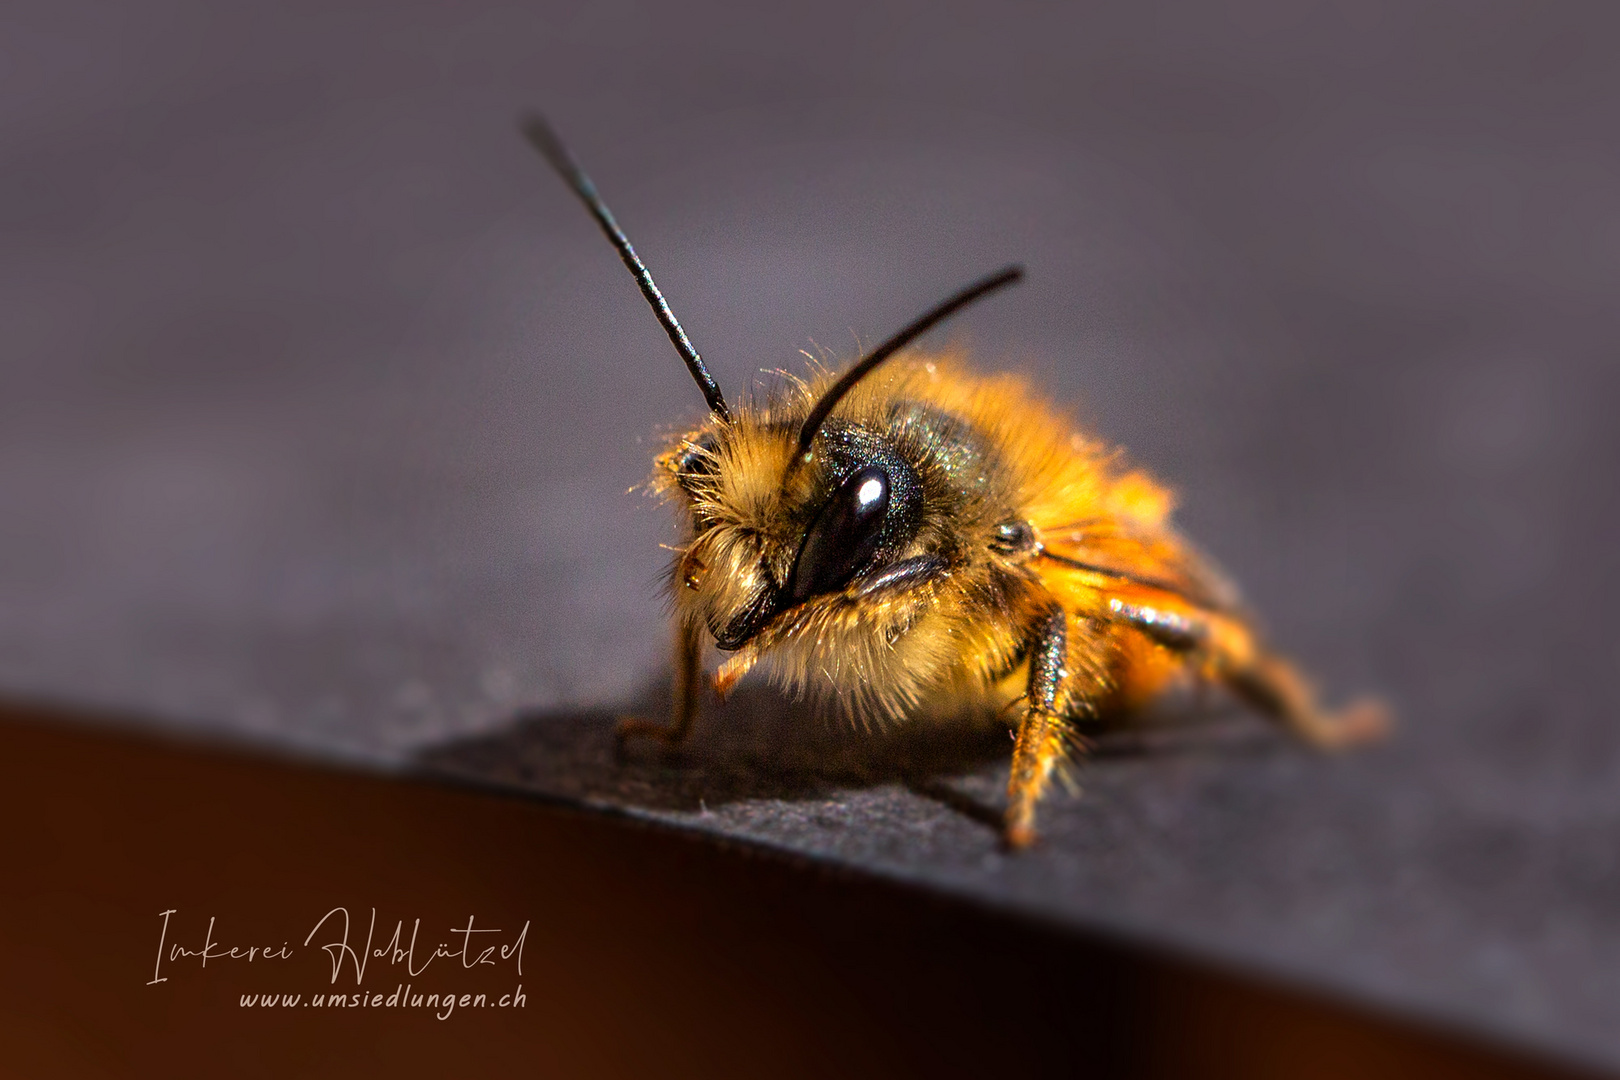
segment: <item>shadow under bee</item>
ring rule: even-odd
[[[670,684],[667,678],[649,686],[626,710],[560,710],[519,714],[505,729],[424,749],[414,762],[426,774],[583,802],[659,811],[694,812],[752,799],[805,800],[824,798],[839,790],[896,784],[997,830],[1012,744],[1008,725],[992,716],[946,720],[913,719],[881,728],[865,728],[787,697],[766,685],[740,687],[724,704],[710,700],[689,739],[674,751],[648,739],[631,739],[620,749],[614,732],[622,715],[661,717],[669,710]],[[1225,754],[1263,752],[1280,745],[1273,732],[1250,717],[1171,703],[1126,728],[1097,727],[1085,733],[1090,751],[1078,768],[1080,777],[1115,760],[1206,752]]]

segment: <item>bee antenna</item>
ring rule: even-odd
[[[1021,280],[1024,274],[1021,266],[1011,265],[967,287],[921,316],[861,359],[822,395],[801,427],[798,440],[798,459],[807,456],[815,435],[840,400],[862,379],[880,364],[936,325],[962,308],[998,289]]]
[[[523,117],[521,125],[524,134],[579,197],[596,220],[635,279],[642,293],[702,392],[711,412],[724,423],[731,424],[731,417],[719,387],[630,242],[599,195],[593,183],[544,117],[536,112]]]

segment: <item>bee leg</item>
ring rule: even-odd
[[[1388,732],[1392,722],[1388,706],[1374,698],[1359,699],[1336,711],[1328,711],[1321,707],[1309,682],[1295,667],[1279,656],[1261,651],[1242,664],[1222,669],[1219,676],[1232,691],[1309,743],[1324,749],[1336,749],[1380,738]]]
[[[1067,638],[1066,614],[1060,607],[1045,614],[1035,628],[1031,640],[1026,712],[1018,730],[1008,785],[1008,802],[1005,826],[1005,841],[1011,848],[1027,848],[1035,839],[1034,818],[1036,805],[1064,753],[1068,729],[1058,707],[1061,687],[1066,676]]]
[[[699,710],[701,661],[700,640],[697,625],[683,622],[677,626],[671,716],[668,724],[633,716],[621,718],[615,731],[617,747],[621,750],[628,739],[635,736],[648,736],[670,747],[678,746],[689,734]]]
[[[1377,700],[1363,699],[1333,713],[1322,708],[1308,680],[1290,662],[1264,649],[1248,626],[1237,618],[1205,610],[1158,594],[1118,594],[1109,598],[1111,620],[1134,627],[1159,644],[1201,662],[1206,673],[1302,739],[1320,748],[1339,748],[1385,735],[1391,723],[1387,708]]]

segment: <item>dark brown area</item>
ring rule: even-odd
[[[99,732],[13,708],[0,721],[0,844],[9,868],[0,910],[6,977],[0,985],[0,1072],[26,1076],[653,1075],[1020,1075],[1505,1077],[1560,1076],[1556,1069],[1295,993],[813,864],[538,802],[263,760]],[[327,961],[311,947],[279,966],[166,964],[167,982],[150,986],[161,911],[174,908],[169,939],[198,941],[209,916],[223,944],[280,943],[338,904],[387,924],[420,917],[427,928],[462,925],[470,912],[488,927],[530,924],[521,1011],[465,1011],[440,1022],[427,1011],[241,1009],[241,993],[324,990]],[[500,992],[507,978],[472,971],[453,988]],[[387,993],[396,979],[371,972],[364,986]]]

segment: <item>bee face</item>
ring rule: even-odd
[[[721,650],[732,651],[744,646],[773,618],[810,604],[825,606],[849,598],[915,550],[925,515],[925,492],[918,470],[886,432],[867,425],[844,422],[827,423],[804,467],[790,470],[796,426],[785,422],[752,422],[746,415],[737,424],[690,433],[658,461],[665,488],[677,492],[689,519],[691,539],[672,569],[671,583],[677,607],[702,620]]]

